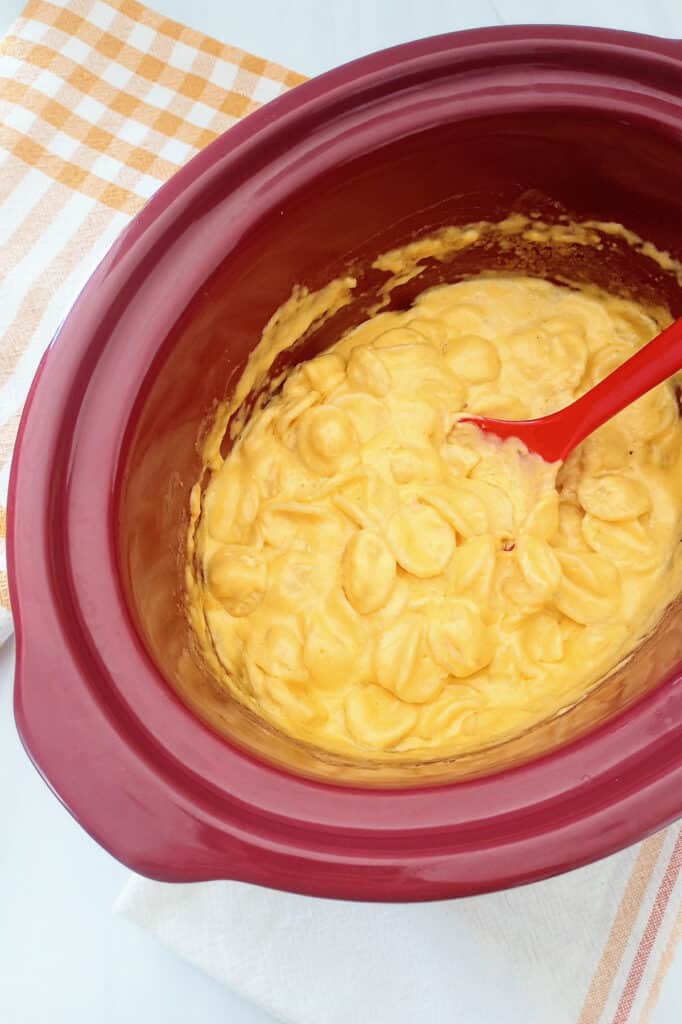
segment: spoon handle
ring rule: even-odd
[[[555,435],[555,458],[564,459],[586,437],[628,405],[667,379],[682,368],[682,318],[676,321],[600,382],[569,406],[546,419],[552,421],[551,428]]]

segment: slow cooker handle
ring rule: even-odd
[[[224,878],[263,881],[257,851],[211,822],[211,814],[204,814],[184,799],[183,795],[139,748],[120,736],[104,702],[74,661],[46,648],[40,637],[22,637],[20,623],[13,710],[20,738],[35,767],[73,817],[104,848],[128,867],[149,877],[167,882]]]

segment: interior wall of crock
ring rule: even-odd
[[[299,284],[314,290],[351,269],[359,281],[354,301],[306,339],[295,355],[296,361],[320,351],[365,317],[386,277],[370,267],[377,254],[446,225],[501,219],[514,210],[537,211],[550,221],[565,212],[575,217],[619,222],[682,258],[682,165],[677,156],[679,140],[649,128],[587,113],[548,110],[438,126],[371,152],[314,180],[256,225],[236,251],[227,254],[170,335],[152,377],[144,383],[121,474],[119,532],[122,577],[134,622],[160,672],[190,707],[226,738],[292,770],[342,782],[384,785],[443,781],[494,771],[529,759],[580,735],[644,692],[682,657],[682,635],[675,610],[661,626],[664,642],[643,647],[628,665],[572,711],[494,749],[448,762],[418,765],[349,764],[279,736],[218,687],[196,652],[184,612],[184,564],[190,490],[200,472],[198,441],[216,404],[228,396],[267,320]],[[406,307],[424,287],[494,268],[585,280],[634,294],[642,291],[667,303],[675,314],[682,313],[682,292],[673,277],[626,246],[615,246],[606,259],[595,259],[572,248],[544,254],[540,262],[523,268],[502,251],[470,249],[446,263],[431,262],[420,277],[391,293],[392,307]]]

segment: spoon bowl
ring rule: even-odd
[[[588,436],[623,409],[682,369],[682,317],[673,323],[596,385],[565,408],[545,416],[529,420],[513,421],[480,417],[468,417],[459,421],[476,424],[483,432],[494,434],[501,439],[514,437],[522,441],[528,449],[548,462],[564,461],[573,450]]]

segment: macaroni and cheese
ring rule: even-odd
[[[191,598],[204,622],[212,658],[230,692],[286,733],[325,749],[357,756],[428,758],[456,754],[498,742],[571,705],[632,650],[681,587],[682,431],[672,382],[656,388],[588,438],[564,464],[547,464],[513,439],[501,442],[460,420],[472,413],[515,419],[541,416],[569,404],[655,335],[663,327],[632,301],[524,277],[483,277],[426,291],[408,311],[381,313],[367,320],[323,354],[291,371],[278,394],[251,417],[227,457],[214,468],[204,494],[193,547],[198,581]]]

